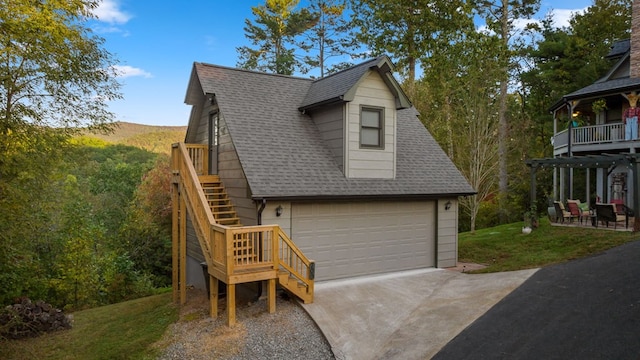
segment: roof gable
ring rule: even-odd
[[[390,59],[385,55],[365,62],[350,68],[320,79],[314,81],[299,108],[302,111],[308,110],[329,104],[352,101],[355,95],[356,90],[369,71],[377,71],[383,79],[389,89],[396,99],[396,108],[401,109],[410,107],[411,103],[393,75],[393,66]]]

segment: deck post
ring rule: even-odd
[[[177,304],[179,300],[179,289],[180,285],[179,280],[179,208],[179,202],[178,185],[174,183],[172,186],[172,190],[171,194],[172,198],[172,299],[175,304]]]
[[[230,326],[234,325],[236,321],[236,309],[235,288],[236,284],[227,284],[227,325]]]
[[[186,298],[186,215],[186,204],[184,196],[180,196],[179,207],[180,205],[179,238],[179,268],[180,272],[179,276],[180,292],[180,304],[185,304],[187,299]]]
[[[212,318],[216,318],[218,314],[218,306],[219,280],[213,276],[209,274],[210,290],[210,314]]]
[[[268,312],[270,313],[274,313],[276,308],[276,279],[269,279],[268,282]]]

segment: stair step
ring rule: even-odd
[[[205,196],[208,197],[214,197],[218,198],[223,197],[227,197],[227,196],[226,192],[218,192],[214,193],[208,192],[205,191]]]
[[[217,211],[213,211],[214,216],[219,215],[227,215],[231,214],[235,215],[236,213],[236,211],[235,210],[221,211],[215,210]]]
[[[229,202],[229,199],[227,198],[223,199],[207,199],[209,203],[216,202]],[[232,206],[231,204],[227,204],[225,205]]]
[[[239,219],[237,218],[224,218],[222,219],[216,219],[216,220],[219,224],[228,226],[235,225],[239,225]]]

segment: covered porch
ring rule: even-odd
[[[549,168],[553,169],[553,189],[552,198],[562,202],[574,198],[573,187],[573,173],[575,169],[583,169],[587,173],[585,186],[586,190],[585,201],[591,210],[596,208],[590,196],[592,188],[590,172],[594,168],[599,176],[595,188],[597,203],[611,203],[614,198],[612,193],[614,189],[609,186],[613,178],[612,174],[616,169],[625,171],[629,174],[625,189],[625,195],[628,186],[630,196],[623,197],[625,205],[637,212],[640,207],[640,176],[638,172],[640,154],[630,153],[622,153],[620,154],[607,154],[535,159],[527,160],[527,164],[530,168],[530,190],[531,204],[536,204],[536,191],[537,173],[539,169]],[[629,227],[634,231],[640,231],[640,218],[636,216],[629,219]],[[565,186],[568,182],[568,193]],[[566,181],[567,175],[569,182]]]

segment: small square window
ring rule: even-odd
[[[384,148],[383,133],[384,126],[383,108],[376,108],[362,107],[361,110],[360,133],[360,148],[375,148],[380,149]]]

